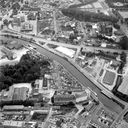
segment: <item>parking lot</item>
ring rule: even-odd
[[[22,121],[26,119],[26,115],[22,114],[4,114],[2,118],[5,120],[9,120],[18,121]]]

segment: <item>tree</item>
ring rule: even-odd
[[[20,4],[17,2],[13,4],[12,7],[13,10],[19,10],[20,8]]]
[[[114,17],[105,15],[106,14],[101,14],[103,15],[96,13],[87,11],[83,11],[77,8],[68,8],[66,9],[62,9],[61,12],[66,16],[77,19],[78,20],[83,21],[96,22],[100,21],[98,22],[102,21],[100,22],[105,21],[106,21],[114,23],[117,23],[118,21],[118,19]]]
[[[6,18],[3,22],[4,25],[8,26],[9,22]]]
[[[120,24],[119,26],[116,22],[114,25],[113,23],[114,28],[119,29],[120,29]]]
[[[24,0],[20,0],[21,2],[22,4]]]
[[[123,36],[120,41],[119,44],[123,50],[128,50],[128,37],[127,36]]]

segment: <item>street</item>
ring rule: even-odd
[[[62,57],[61,57],[58,55],[53,53],[42,47],[37,44],[31,44],[35,46],[33,47],[36,47],[36,51],[37,51],[41,54],[49,57],[49,58],[54,60],[58,62],[64,66],[64,68],[68,70],[81,84],[92,89],[95,93],[96,92],[99,99],[101,103],[109,109],[117,113],[117,114],[121,114],[120,113],[123,109],[122,107],[111,99],[109,98],[101,92],[101,90],[91,81],[80,71],[71,63]],[[12,39],[15,40],[19,41],[20,40],[23,44],[24,45],[26,46],[30,43],[19,39]]]

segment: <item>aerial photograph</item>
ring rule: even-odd
[[[128,0],[0,0],[0,128],[128,128]]]

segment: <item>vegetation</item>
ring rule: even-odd
[[[123,51],[120,56],[121,62],[121,63],[118,70],[119,73],[122,73],[124,67],[126,63],[126,55]]]
[[[7,26],[9,25],[9,21],[6,19],[4,19],[3,23],[6,27]]]
[[[107,21],[109,22],[116,23],[118,21],[115,17],[109,16],[103,14],[93,13],[95,12],[83,11],[82,10],[75,8],[69,8],[67,9],[63,9],[61,10],[64,15],[72,18],[75,18],[76,20],[88,22],[102,22],[105,21],[103,22]]]
[[[115,42],[112,38],[108,38],[100,34],[99,35],[98,33],[97,38],[101,40],[105,40],[111,42],[111,43],[115,43]]]
[[[116,23],[112,25],[115,26],[113,27],[119,30],[120,29],[120,25]]]
[[[41,74],[40,72],[40,68],[42,68],[44,72],[44,73],[48,70],[48,66],[50,65],[48,61],[44,60],[38,60],[34,58],[33,59],[30,55],[26,54],[27,55],[23,55],[19,63],[15,65],[14,66],[10,65],[3,66],[1,71],[0,78],[0,90],[9,88],[9,86],[10,86],[14,83],[18,83],[31,82],[39,78]]]
[[[118,91],[118,89],[121,84],[123,80],[122,76],[118,76],[117,78],[116,85],[113,89],[112,91],[114,95],[115,95],[120,98],[120,99],[125,101],[128,102],[128,95],[122,93]],[[126,55],[123,51],[122,54],[120,56],[121,61],[121,65],[119,67],[118,73],[122,73],[123,69],[124,65],[125,67],[126,61]]]
[[[18,11],[19,9],[20,11],[20,4],[17,2],[13,4],[11,8],[13,9],[13,15],[17,15]]]
[[[127,36],[123,36],[120,41],[119,43],[120,47],[124,50],[128,50],[128,37]]]
[[[35,112],[32,117],[32,120],[39,120],[43,122],[44,122],[44,121],[46,118],[48,114],[47,113],[43,113]]]
[[[34,13],[30,13],[27,17],[28,20],[36,20],[36,15],[35,17]]]

